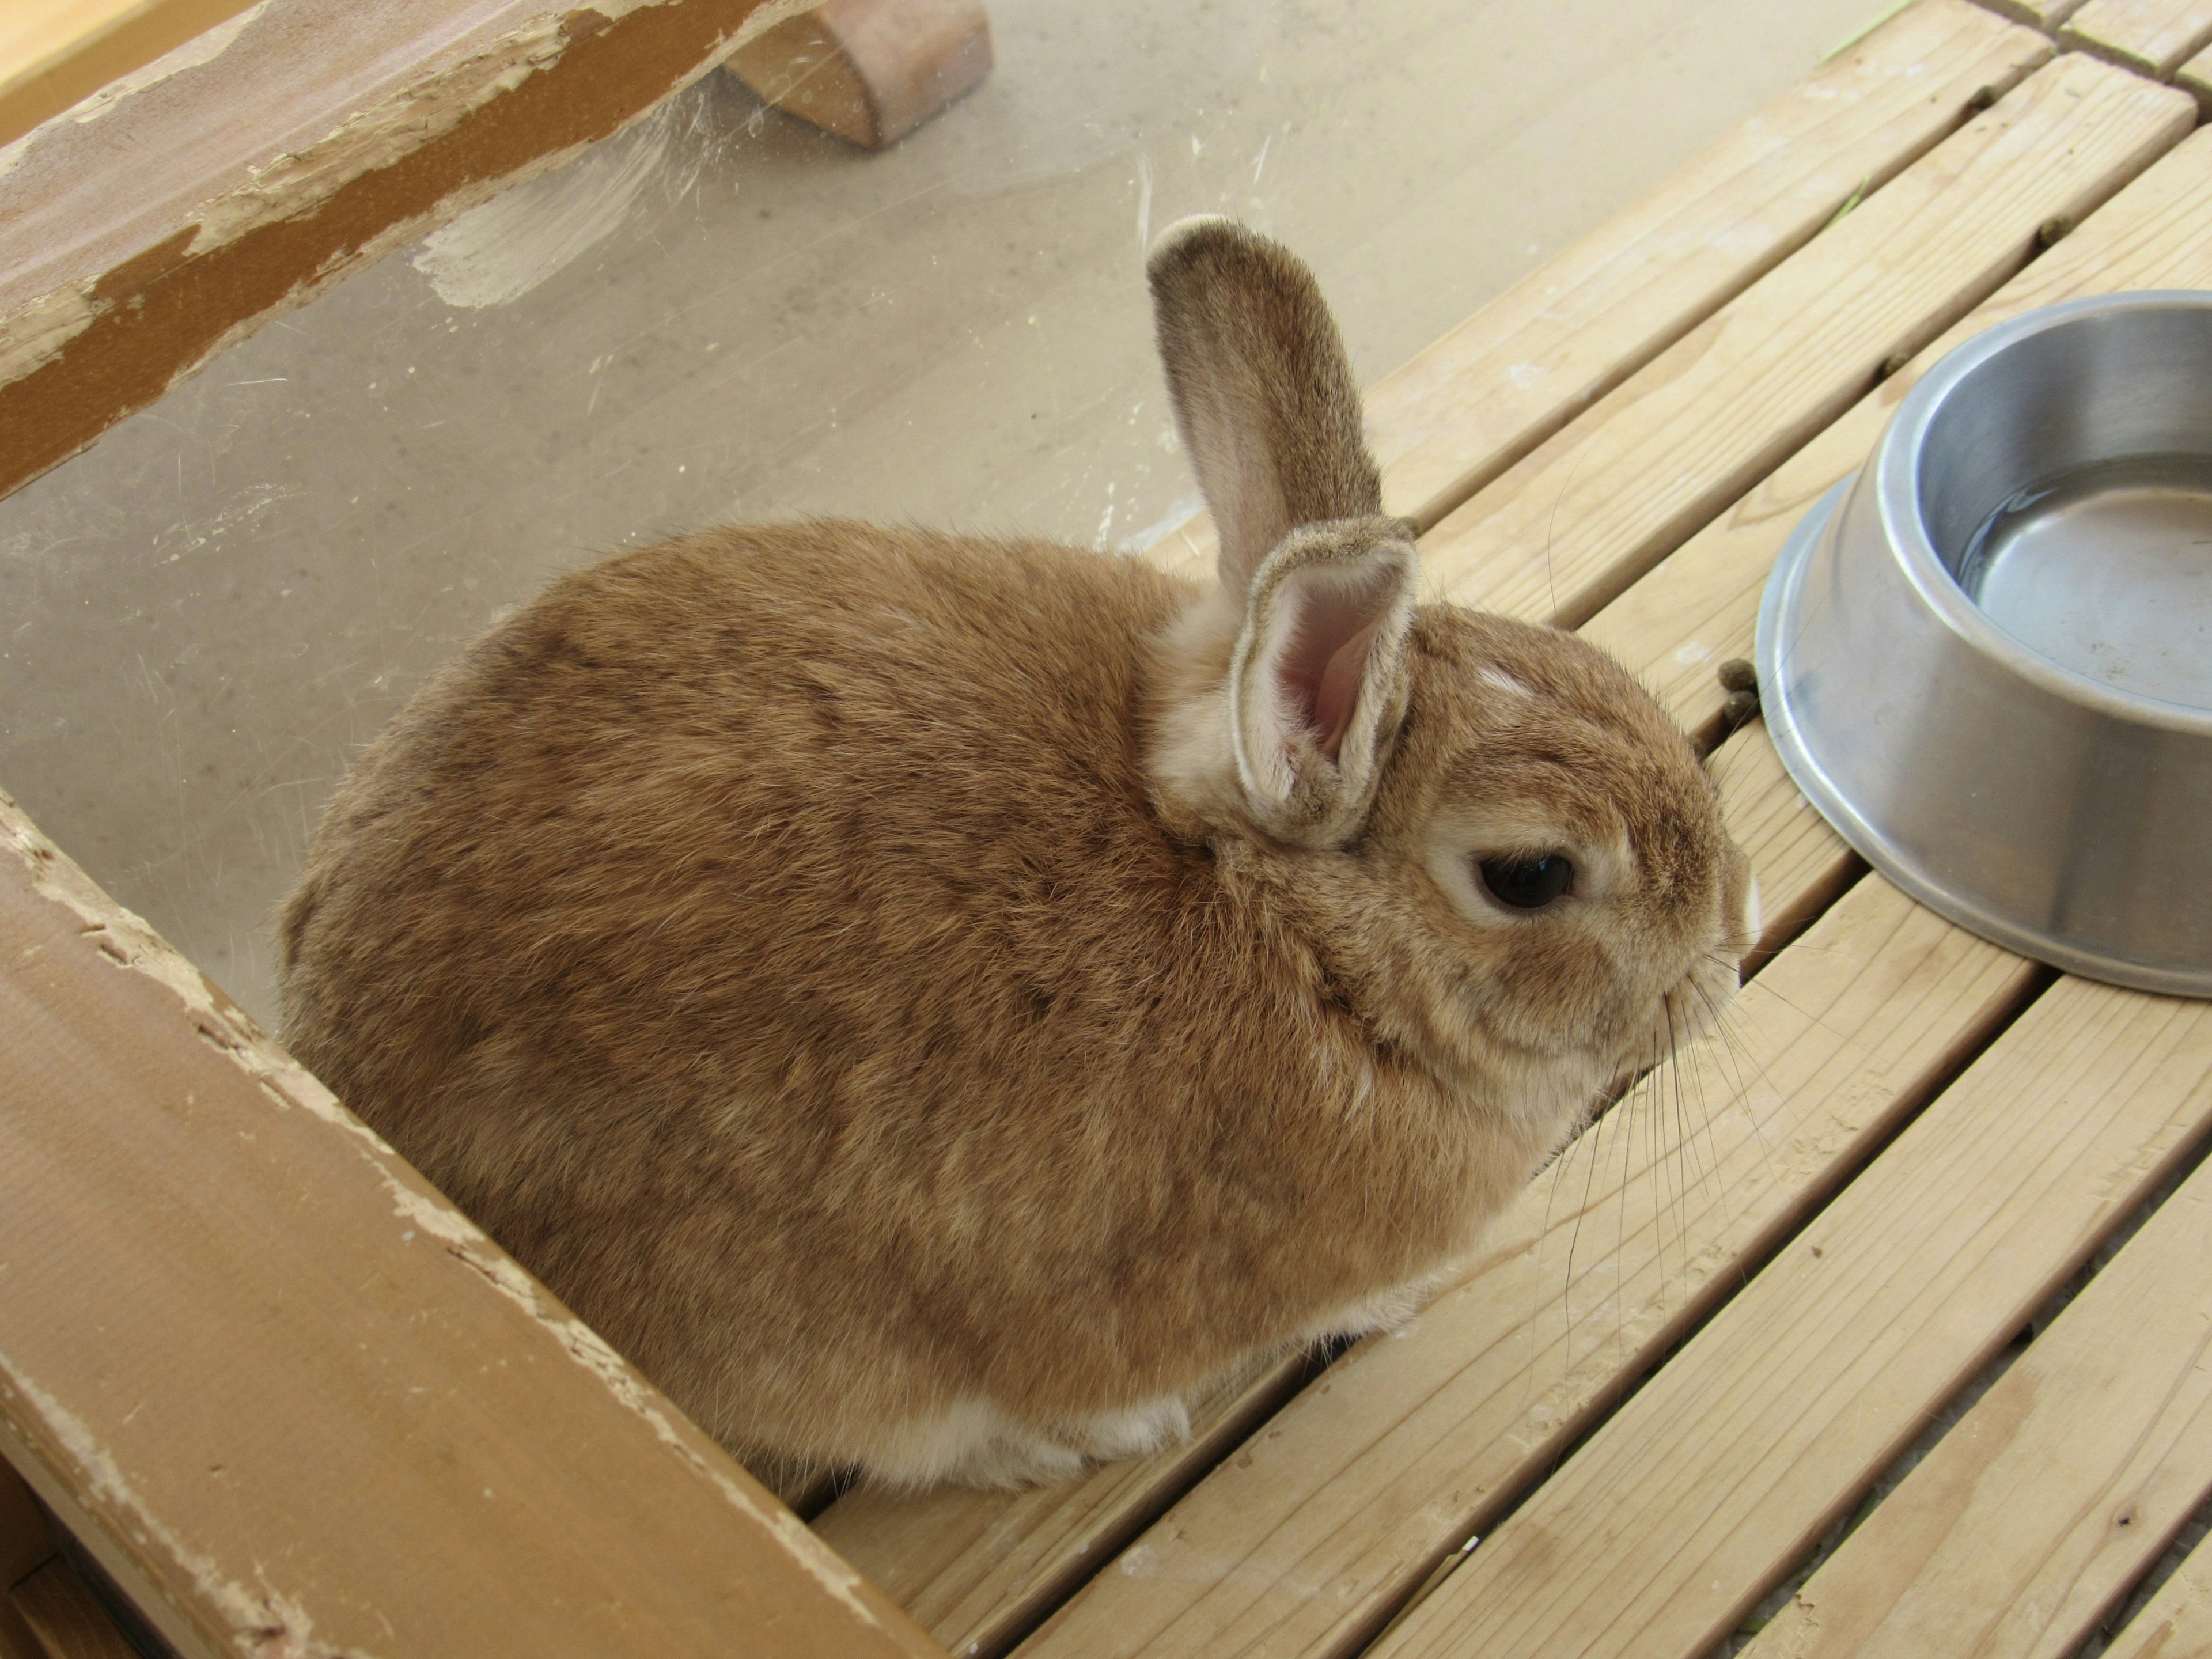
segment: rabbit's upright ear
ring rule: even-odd
[[[1224,218],[1182,220],[1161,234],[1147,259],[1158,344],[1179,431],[1215,522],[1222,586],[1240,597],[1266,556],[1297,526],[1318,521],[1369,517],[1382,512],[1379,475],[1364,442],[1362,407],[1340,337],[1309,269],[1281,246]]]

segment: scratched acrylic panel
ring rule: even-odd
[[[1229,211],[1285,238],[1318,269],[1364,381],[1388,371],[1800,76],[1875,10],[1869,0],[1292,0],[1195,9],[1167,0],[1091,7],[992,0],[997,67],[981,89],[890,150],[871,156],[770,110],[718,72],[635,126],[265,327],[73,461],[0,502],[0,782],[121,902],[141,912],[264,1020],[273,1018],[267,917],[298,869],[314,819],[349,759],[455,648],[555,573],[629,543],[732,518],[834,512],[1137,546],[1196,504],[1158,385],[1139,257],[1146,233],[1192,211]]]

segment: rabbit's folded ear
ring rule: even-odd
[[[1382,763],[1404,717],[1410,675],[1407,649],[1419,569],[1409,524],[1377,516],[1301,526],[1261,564],[1248,588],[1243,621],[1231,656],[1226,690],[1230,751],[1246,812],[1272,836],[1302,846],[1339,847],[1359,832],[1372,802]]]
[[[1147,259],[1159,348],[1179,429],[1215,522],[1222,585],[1240,598],[1262,562],[1299,525],[1373,516],[1382,512],[1379,475],[1364,442],[1362,407],[1338,332],[1308,268],[1280,246],[1226,219],[1186,219],[1164,231]]]

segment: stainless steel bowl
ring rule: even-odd
[[[1866,466],[1817,505],[1785,547],[1763,599],[1757,647],[1763,708],[1784,765],[1818,808],[1875,867],[1936,909],[1985,937],[2074,972],[2153,991],[2212,997],[2212,293],[2154,292],[2066,301],[1992,327],[1946,356],[1905,397]]]

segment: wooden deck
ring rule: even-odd
[[[1971,331],[2075,293],[2212,284],[2212,140],[2185,93],[1954,0],[1923,0],[1375,390],[1370,416],[1392,507],[1419,520],[1434,587],[1447,598],[1578,628],[1626,659],[1711,744],[1773,919],[1728,1042],[1711,1040],[1610,1114],[1501,1222],[1481,1262],[1404,1331],[1362,1344],[1323,1369],[1283,1367],[1213,1409],[1190,1448],[1039,1493],[847,1494],[815,1518],[816,1531],[956,1653],[1078,1659],[1223,1656],[1706,1655],[1820,1553],[1819,1567],[1750,1644],[1751,1654],[2065,1654],[2115,1613],[2212,1492],[2212,1169],[2175,1184],[2212,1131],[2212,1008],[2061,978],[1950,927],[1864,869],[1788,783],[1761,726],[1724,731],[1715,664],[1747,654],[1765,575],[1798,516],[1857,465],[1916,375]],[[2128,1624],[2116,1652],[2212,1652],[2212,1546]],[[2016,1358],[1893,1489],[1883,1474],[1977,1377]],[[2021,1334],[2107,1240],[2141,1228],[2032,1343]],[[2166,17],[2162,76],[2212,29]],[[1172,567],[1211,556],[1202,522],[1154,552]],[[1878,1490],[1884,1495],[1833,1553],[1832,1534]],[[2096,0],[2077,28],[2129,9]]]
[[[2212,1543],[2172,1560],[2212,1493],[2212,1006],[2070,980],[1961,933],[1869,872],[1797,795],[1759,722],[1729,729],[1714,665],[1747,654],[1766,571],[1801,514],[1857,465],[1915,377],[1973,330],[2069,295],[2212,284],[2212,131],[2195,131],[2212,5],[2011,3],[1917,0],[1639,204],[1536,273],[1371,392],[1370,419],[1391,509],[1415,518],[1439,595],[1581,629],[1635,667],[1710,747],[1770,918],[1730,1029],[1656,1074],[1580,1139],[1498,1224],[1480,1261],[1402,1331],[1265,1373],[1205,1412],[1187,1446],[1034,1492],[849,1493],[806,1508],[834,1562],[414,1176],[354,1133],[318,1087],[0,805],[0,890],[41,965],[0,964],[0,1097],[32,1103],[0,1144],[52,1150],[36,1182],[0,1171],[0,1261],[123,1280],[150,1239],[174,1278],[139,1275],[131,1317],[155,1332],[198,1319],[208,1274],[292,1322],[230,1344],[152,1346],[214,1416],[268,1423],[258,1493],[317,1458],[453,1547],[359,1566],[358,1522],[304,1500],[283,1517],[283,1557],[333,1642],[387,1599],[481,1653],[528,1628],[533,1652],[922,1651],[891,1602],[953,1654],[1047,1659],[1606,1655],[1698,1659],[1733,1641],[1754,1656],[2067,1655],[2102,1627],[2120,1659],[2212,1654]],[[261,1651],[220,1595],[267,1580],[276,1520],[218,1504],[173,1447],[206,1425],[136,1423],[122,1358],[87,1370],[46,1324],[15,1320],[0,1375],[0,1440],[188,1651]],[[437,1389],[422,1425],[371,1433],[397,1364]],[[87,1231],[94,1180],[141,1182],[146,1218]],[[297,1291],[308,1268],[376,1287],[338,1319]],[[443,1518],[479,1485],[526,1494],[495,1529]],[[1171,568],[1211,560],[1202,521],[1152,550]],[[161,1131],[64,1158],[94,1121]],[[393,1203],[445,1241],[434,1252],[395,1242]],[[339,1352],[361,1317],[379,1321],[375,1367]]]

